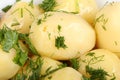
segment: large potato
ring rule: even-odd
[[[120,7],[120,2],[113,2],[115,3],[111,3],[102,8],[97,14],[96,17],[96,23],[95,28],[97,35],[97,46],[98,48],[102,48],[110,50],[113,52],[115,52],[120,53],[120,21],[119,23],[120,19],[120,14],[119,16],[120,12],[120,8],[119,5]]]
[[[54,59],[61,60],[67,60],[76,57],[85,52],[90,50],[94,47],[95,43],[95,33],[92,27],[84,20],[79,16],[67,13],[61,12],[48,12],[44,14],[43,15],[38,17],[33,23],[31,27],[30,32],[31,33],[29,37],[32,43],[35,47],[39,53],[41,55],[50,57]]]
[[[38,6],[33,5],[33,7],[28,4],[30,3],[24,2],[18,2],[14,4],[10,10],[6,13],[4,17],[3,16],[0,24],[0,26],[1,28],[6,26],[10,28],[11,29],[16,30],[21,33],[28,33],[29,31],[29,29],[36,16],[37,16],[43,12],[40,12],[40,10]]]
[[[82,75],[77,71],[72,68],[68,67],[64,68],[63,68],[56,71],[44,78],[46,79],[43,80],[82,80]]]
[[[16,54],[16,51],[13,49],[10,50],[9,53],[5,52],[0,48],[0,80],[7,80],[13,77],[17,72],[20,68],[20,66],[14,63],[13,60]]]
[[[105,80],[103,79],[108,80],[113,80],[111,79],[115,78],[115,80],[120,80],[120,61],[118,57],[113,53],[107,50],[103,49],[95,49],[97,50],[93,50],[91,51],[86,53],[80,57],[80,61],[79,64],[80,62],[79,72],[83,74],[83,75],[88,77],[93,76],[94,76],[94,78],[96,77],[95,76],[99,77],[95,79],[94,80],[98,79],[99,80]],[[94,79],[92,77],[92,80]],[[89,69],[88,67],[89,65]]]

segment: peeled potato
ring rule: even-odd
[[[79,16],[68,13],[60,12],[48,12],[38,17],[33,23],[31,27],[30,32],[31,33],[29,37],[31,41],[31,42],[35,47],[39,53],[41,55],[45,56],[58,60],[68,60],[72,58],[80,56],[80,54],[84,54],[83,53],[90,50],[94,47],[95,43],[95,33],[92,27],[84,20]],[[38,22],[41,21],[40,23]]]
[[[82,75],[77,71],[72,68],[68,67],[64,68],[63,68],[56,71],[44,78],[46,79],[43,80],[82,80]]]
[[[16,30],[21,33],[28,33],[29,31],[29,29],[31,25],[35,18],[36,17],[43,12],[41,11],[40,11],[39,7],[34,5],[33,6],[33,7],[28,4],[30,3],[24,2],[18,2],[14,4],[10,10],[6,13],[4,17],[3,16],[0,24],[1,29],[2,28],[6,26],[11,29],[14,30]]]
[[[60,10],[70,12],[75,12],[82,16],[83,18],[91,24],[93,24],[96,13],[98,10],[97,5],[95,0],[56,0],[57,4],[55,8],[53,9],[56,10]]]
[[[5,52],[0,48],[0,80],[7,80],[13,77],[17,72],[20,68],[20,66],[14,63],[13,60],[16,54],[15,50],[13,49],[10,50],[9,53]]]
[[[106,80],[110,80],[114,78],[115,76],[115,80],[120,80],[120,61],[118,57],[113,53],[107,50],[103,49],[95,49],[97,50],[93,50],[89,52],[88,52],[80,57],[80,61],[79,64],[80,62],[79,72],[83,74],[83,75],[88,77],[92,76],[90,75],[86,72],[86,66],[89,66],[94,69],[101,69],[106,72],[107,72],[108,76],[106,75],[105,74]],[[98,71],[99,73],[95,74],[94,72],[94,75],[96,75],[100,73],[102,72]]]
[[[113,2],[115,3],[111,3],[102,8],[97,14],[96,17],[96,23],[95,28],[97,35],[97,46],[98,48],[102,48],[107,49],[113,52],[120,53],[120,38],[119,34],[120,36],[120,30],[119,32],[120,26],[120,21],[119,23],[120,19],[120,14],[119,16],[120,12],[120,8],[119,5],[120,7],[120,2]]]

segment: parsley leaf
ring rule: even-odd
[[[41,3],[40,6],[45,12],[52,11],[53,11],[54,8],[57,4],[58,3],[54,0],[46,0],[42,1],[42,5]]]
[[[58,36],[55,40],[55,45],[58,49],[61,48],[65,48],[63,49],[67,48],[67,47],[64,42],[65,40],[63,36]]]
[[[18,33],[15,31],[9,30],[11,29],[7,29],[6,28],[6,33],[5,30],[1,31],[1,32],[5,32],[1,34],[3,36],[0,38],[3,38],[1,45],[3,50],[7,52],[9,52],[10,49],[14,47],[14,46],[18,41]]]

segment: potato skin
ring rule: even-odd
[[[7,13],[4,13],[6,14],[2,17],[0,25],[0,28],[3,28],[4,24],[5,25],[9,28],[13,30],[16,30],[21,33],[29,33],[29,30],[30,26],[34,20],[35,18],[36,17],[41,14],[42,14],[42,11],[40,11],[39,7],[35,5],[33,5],[33,9],[30,5],[29,7],[29,3],[20,1],[20,2],[15,3]]]
[[[98,12],[96,16],[96,20],[95,29],[97,37],[97,47],[100,48],[107,49],[113,52],[120,53],[120,35],[119,37],[120,31],[119,32],[120,26],[120,21],[119,23],[120,19],[120,14],[119,16],[120,12],[120,8],[119,5],[120,7],[120,2],[113,2],[115,3],[111,3],[105,6]]]
[[[92,27],[83,19],[79,16],[73,14],[61,12],[48,12],[38,17],[33,23],[31,27],[30,32],[31,33],[29,37],[32,43],[35,47],[39,53],[41,55],[45,56],[58,60],[68,60],[72,58],[80,56],[80,54],[82,54],[87,51],[91,50],[95,45],[95,33]],[[60,47],[59,50],[56,46],[57,43],[55,42],[57,37],[58,37],[61,36],[65,38],[64,43],[66,46],[66,48]],[[42,19],[41,25],[40,23],[38,26],[38,20],[41,20]],[[46,15],[50,15],[44,20],[43,20],[45,16]],[[58,28],[58,27],[60,27],[60,32]]]
[[[86,53],[81,56],[79,62],[80,60],[79,64],[80,62],[80,66],[78,71],[84,75],[85,76],[89,77],[90,76],[87,72],[86,74],[86,67],[88,64],[89,62],[89,66],[93,68],[93,69],[97,69],[100,68],[108,73],[110,76],[107,76],[107,80],[109,80],[114,77],[115,77],[115,80],[120,80],[120,60],[115,54],[110,51],[103,49],[96,49],[91,51],[90,51]],[[94,55],[93,56],[91,55],[90,54],[90,53]]]
[[[16,51],[13,49],[10,50],[9,53],[5,52],[0,48],[0,80],[7,80],[13,77],[17,72],[20,68],[20,66],[14,63],[13,60],[16,54]]]

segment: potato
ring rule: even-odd
[[[44,78],[46,79],[43,80],[82,80],[82,75],[77,71],[70,67],[65,67],[67,68],[63,68],[58,70],[51,74]]]
[[[40,55],[45,56],[58,60],[67,60],[76,57],[80,56],[80,54],[84,54],[83,53],[90,50],[94,47],[95,43],[95,33],[92,27],[84,20],[79,16],[73,14],[61,12],[48,12],[40,16],[35,20],[31,26],[30,33],[31,33],[29,37],[31,41],[31,42],[37,50],[38,51]]]
[[[80,15],[87,21],[91,24],[93,24],[96,13],[98,10],[98,8],[95,0],[56,0],[57,4],[55,8],[53,9],[56,10],[61,10],[69,12],[74,12],[79,14]]]
[[[120,31],[119,32],[120,26],[120,21],[119,23],[120,18],[120,14],[119,16],[120,12],[120,8],[119,5],[120,7],[120,2],[113,2],[115,3],[111,3],[102,8],[97,14],[96,17],[96,21],[95,28],[97,36],[97,46],[98,48],[102,48],[110,50],[113,52],[120,53],[120,35],[119,37]]]
[[[120,80],[120,61],[118,57],[113,53],[107,50],[103,49],[96,49],[94,50],[93,50],[84,54],[80,57],[80,59],[79,64],[80,62],[79,72],[83,74],[85,76],[90,77],[91,75],[89,74],[90,72],[93,73],[94,76],[100,76],[99,78],[102,78],[102,79],[99,80],[103,80],[103,78],[105,76],[106,77],[106,79],[104,78],[106,80],[113,80],[111,79],[115,78],[115,80]],[[89,69],[85,67],[87,66],[88,68],[88,65],[90,70],[86,70]],[[106,76],[104,72],[105,71],[108,75],[107,74]],[[89,73],[87,72],[90,71]],[[95,71],[96,69],[96,73]],[[103,76],[101,75],[104,75],[104,76]]]
[[[21,67],[13,62],[13,58],[15,57],[16,53],[17,52],[13,49],[10,50],[8,54],[8,52],[4,52],[0,47],[0,80],[7,80],[14,76],[20,68]]]
[[[31,25],[35,18],[36,17],[43,12],[41,11],[40,11],[39,7],[34,5],[33,6],[33,7],[28,4],[30,3],[24,2],[18,2],[14,4],[10,10],[6,13],[4,17],[2,17],[1,24],[0,23],[0,28],[2,28],[6,26],[13,30],[16,30],[21,33],[28,33],[29,31],[29,29]]]

